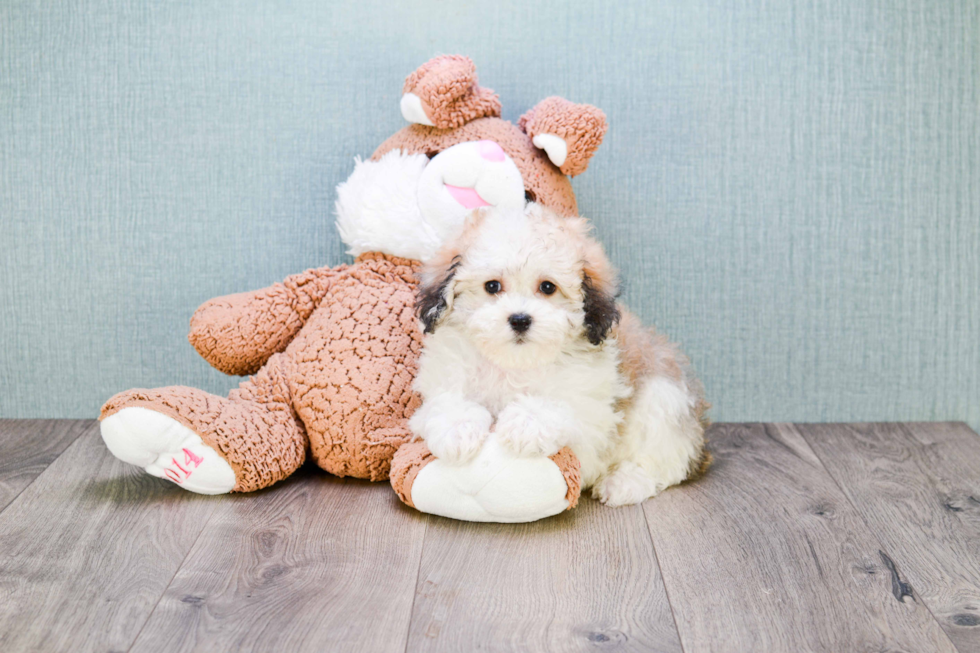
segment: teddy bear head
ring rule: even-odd
[[[425,261],[460,230],[469,211],[481,207],[522,208],[526,202],[537,202],[566,217],[579,214],[569,178],[584,172],[608,127],[602,110],[556,97],[547,98],[525,113],[516,125],[500,118],[501,105],[496,93],[477,84],[475,67],[468,57],[447,54],[428,61],[406,78],[400,103],[401,114],[411,123],[381,144],[368,161],[358,160],[352,175],[338,186],[337,226],[352,255],[375,252]]]

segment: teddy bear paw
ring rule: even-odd
[[[101,436],[112,454],[124,462],[141,467],[149,474],[172,481],[189,491],[201,494],[222,494],[230,492],[236,484],[235,474],[230,465],[213,449],[204,443],[199,435],[176,420],[156,411],[141,407],[126,407],[101,421]]]

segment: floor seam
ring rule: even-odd
[[[644,522],[646,526],[647,535],[651,544],[658,570],[668,603],[675,629],[682,652],[686,651],[678,623],[677,618],[667,585],[666,577],[665,577],[655,542],[654,542],[648,517],[642,503],[638,506],[643,516]]]
[[[416,599],[418,595],[419,589],[418,585],[421,572],[421,567],[424,556],[424,549],[427,536],[428,526],[432,517],[426,513],[425,522],[423,532],[416,578],[409,615],[408,628],[406,633],[405,648],[405,652],[407,653],[410,641],[410,637],[413,621],[414,623],[414,608]]]

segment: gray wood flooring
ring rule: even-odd
[[[469,524],[420,514],[401,505],[388,485],[337,479],[310,467],[274,488],[250,495],[201,498],[121,463],[107,454],[94,421],[0,421],[0,651],[571,651],[980,651],[980,437],[961,423],[793,425],[787,424],[720,424],[709,435],[716,462],[705,479],[673,489],[640,506],[610,509],[585,498],[577,510],[530,525]]]

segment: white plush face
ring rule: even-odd
[[[496,142],[484,140],[458,144],[441,152],[431,160],[420,177],[418,199],[424,219],[438,231],[447,240],[457,235],[468,213],[475,208],[488,207],[521,210],[525,203],[525,192],[523,179],[515,164]]]
[[[528,211],[494,211],[479,224],[475,237],[461,254],[446,296],[452,299],[443,317],[445,326],[462,330],[487,359],[500,367],[515,369],[535,367],[549,363],[571,347],[587,346],[584,331],[583,253],[576,236],[563,229],[559,222],[537,220],[538,206],[530,205]]]
[[[441,152],[430,160],[424,155],[391,151],[377,161],[358,161],[349,179],[339,185],[336,207],[338,228],[350,254],[356,256],[366,252],[377,251],[391,255],[421,260],[429,259],[444,243],[458,236],[468,212],[477,207],[495,207],[520,210],[525,204],[524,183],[516,165],[496,142],[484,140],[460,143]]]

